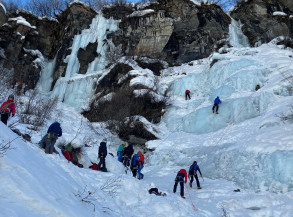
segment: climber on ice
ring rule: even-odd
[[[199,171],[201,178],[202,176],[202,174],[200,170],[199,166],[198,166],[196,161],[195,160],[191,166],[190,165],[188,177],[190,177],[190,182],[189,184],[192,189],[193,175],[195,179],[197,184],[197,188],[200,189],[201,189],[200,184],[197,173],[197,171]]]
[[[176,177],[175,178],[175,182],[173,190],[173,193],[176,193],[178,182],[180,183],[180,194],[183,199],[185,199],[184,194],[184,182],[186,185],[187,181],[187,173],[185,169],[180,169],[182,170],[179,170]]]
[[[212,108],[213,113],[217,112],[215,113],[218,114],[219,105],[221,102],[220,98],[218,97],[220,96],[217,96],[214,101],[214,104]],[[216,108],[216,112],[215,110]]]
[[[188,90],[186,90],[185,93],[185,97],[186,101],[188,97],[190,101],[191,98],[190,95],[190,91]]]

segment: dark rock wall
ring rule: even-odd
[[[286,36],[293,37],[293,19],[289,16],[293,14],[292,5],[293,1],[289,0],[251,0],[242,3],[230,14],[235,20],[240,20],[243,25],[242,28],[243,33],[248,37],[251,46],[255,46],[262,43],[266,43],[279,36]],[[272,14],[277,11],[280,11],[286,13],[286,16],[276,16]]]
[[[166,60],[170,63],[181,63],[209,56],[213,49],[215,42],[227,36],[230,19],[219,6],[213,5],[206,5],[198,6],[187,0],[179,1],[173,0],[167,1],[159,1],[161,4],[152,4],[143,10],[150,9],[154,11],[142,16],[133,16],[123,17],[119,27],[119,31],[109,36],[116,45],[122,44],[124,50],[126,55],[146,56],[152,58],[156,58]]]

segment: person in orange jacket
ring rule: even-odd
[[[143,170],[144,162],[144,156],[140,150],[138,153],[137,153],[139,157],[138,164],[138,179],[143,179],[144,176],[141,172],[142,168]]]
[[[175,185],[174,183],[173,193],[176,193],[178,182],[180,183],[180,193],[181,197],[185,199],[184,192],[184,182],[186,185],[187,181],[187,173],[185,169],[180,169],[182,170],[179,170],[175,179]]]

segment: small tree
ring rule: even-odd
[[[68,0],[29,0],[25,6],[25,10],[26,9],[36,14],[41,16],[45,16],[56,17],[56,15],[66,8],[66,6],[72,1]]]

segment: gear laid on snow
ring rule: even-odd
[[[93,170],[98,170],[98,165],[96,163],[91,162],[92,164],[92,165],[88,167],[91,168]]]
[[[159,188],[153,187],[148,190],[149,194],[154,194],[158,196],[166,196],[166,193],[159,192],[158,189]]]

